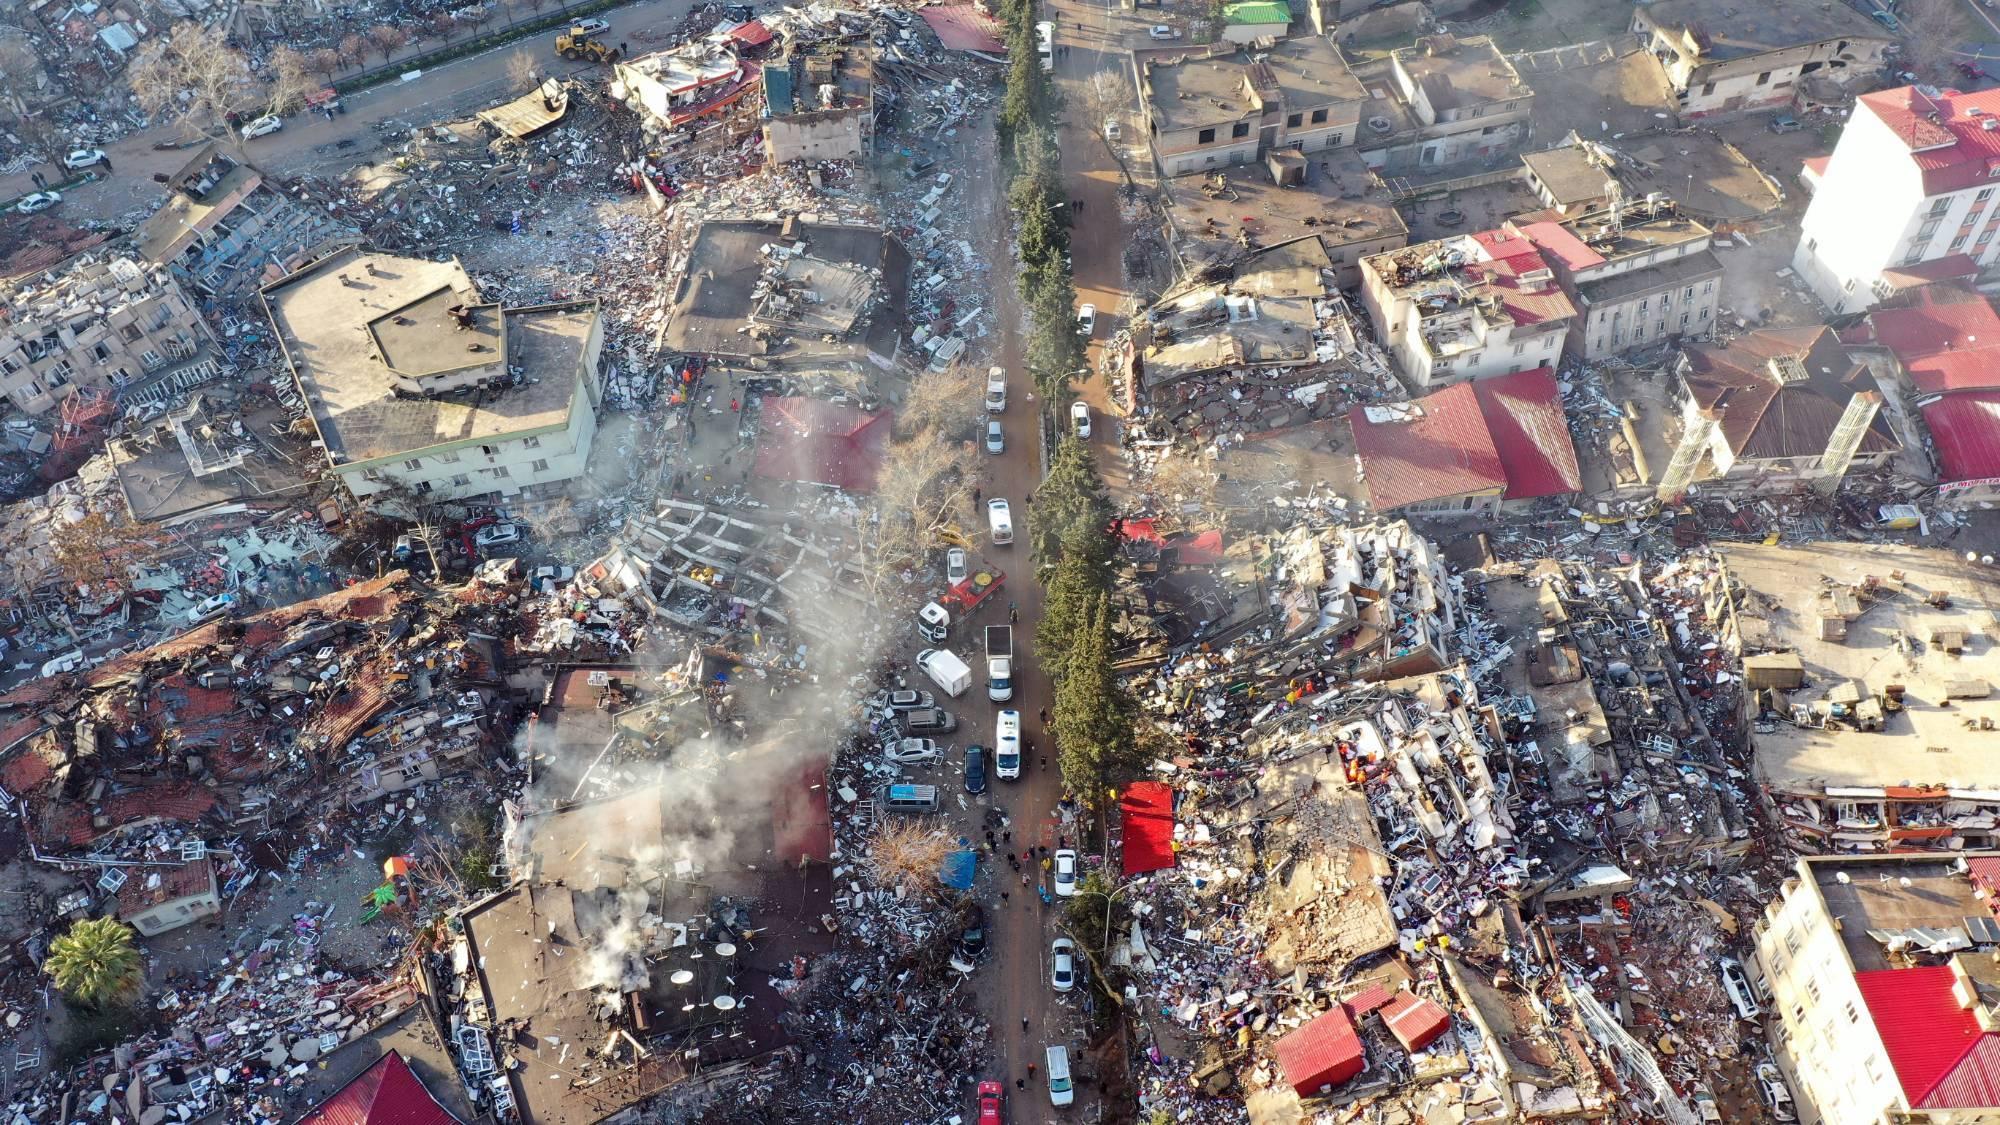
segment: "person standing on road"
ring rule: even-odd
[[[1024,1034],[1029,1030],[1029,1018],[1026,1016],[1022,1016],[1022,1030]]]
[[[1038,709],[1038,716],[1040,723],[1044,726],[1048,725],[1049,718],[1049,714],[1046,707],[1042,707]]]

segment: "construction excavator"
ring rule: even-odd
[[[562,57],[570,60],[585,60],[595,63],[611,64],[617,61],[621,55],[618,48],[591,37],[586,29],[579,27],[573,27],[557,36],[555,43],[556,52]]]

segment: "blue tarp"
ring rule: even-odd
[[[969,890],[973,885],[976,869],[976,852],[965,850],[952,853],[945,858],[939,873],[941,881],[956,890]]]

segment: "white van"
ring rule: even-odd
[[[917,664],[935,684],[950,696],[956,697],[964,693],[971,685],[971,671],[968,665],[954,653],[945,649],[927,649],[918,653]]]
[[[996,776],[1003,780],[1017,780],[1022,773],[1021,748],[1021,715],[1018,710],[1006,709],[998,713],[996,728]]]
[[[994,366],[989,368],[986,384],[985,407],[988,413],[1002,413],[1006,410],[1007,393],[1006,373],[1004,367]]]
[[[996,498],[988,501],[988,517],[992,543],[997,546],[1011,544],[1014,540],[1014,531],[1011,518],[1011,509],[1008,500]]]
[[[891,784],[882,789],[878,798],[885,811],[906,814],[921,814],[935,812],[938,808],[938,799],[936,787],[931,785],[905,784]]]
[[[1067,1106],[1073,1103],[1074,1095],[1066,1049],[1062,1046],[1049,1046],[1046,1050],[1046,1066],[1049,1092],[1052,1105],[1059,1107]]]

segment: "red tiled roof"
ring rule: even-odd
[[[1380,984],[1372,984],[1341,1002],[1351,1016],[1356,1019],[1389,1003],[1394,994],[1389,988]]]
[[[1168,784],[1152,781],[1142,781],[1129,784],[1121,794],[1120,807],[1122,830],[1122,871],[1128,876],[1174,867],[1177,858],[1172,844],[1174,825],[1173,790]]]
[[[1364,1063],[1364,1050],[1352,1021],[1343,1007],[1336,1006],[1279,1040],[1273,1048],[1275,1058],[1284,1072],[1286,1081],[1302,1096],[1314,1095],[1321,1086],[1337,1086],[1360,1072]]]
[[[949,49],[1001,54],[1006,52],[1006,45],[999,36],[1000,26],[993,18],[972,4],[948,4],[923,7],[918,13],[938,36],[943,45]]]
[[[760,20],[752,20],[736,27],[729,32],[729,37],[748,46],[758,46],[771,42],[774,35]]]
[[[38,834],[46,844],[82,847],[103,835],[142,821],[197,822],[221,802],[216,795],[190,782],[164,782],[144,785],[131,791],[107,797],[97,810],[107,821],[101,829],[94,823],[93,811],[88,805],[78,802],[48,802],[41,806]]]
[[[8,759],[0,768],[0,787],[4,787],[7,792],[16,796],[28,794],[48,780],[53,775],[53,765],[31,745]]]
[[[1897,289],[1916,288],[1935,282],[1948,281],[1970,281],[1978,275],[1979,267],[1975,259],[1963,252],[1911,265],[1892,266],[1881,271],[1881,279]]]
[[[887,410],[873,414],[811,398],[788,397],[764,400],[755,471],[760,477],[825,484],[856,492],[871,492],[892,424],[892,416]]]
[[[1922,414],[1937,450],[1943,482],[1977,481],[2000,478],[2000,389],[1948,394],[1922,407]]]
[[[1348,415],[1370,498],[1377,510],[1390,511],[1412,504],[1506,487],[1508,480],[1472,385],[1461,383],[1392,409],[1417,414],[1408,421],[1369,420],[1370,409],[1381,412],[1386,408],[1357,407]]]
[[[1830,154],[1806,158],[1802,167],[1815,179],[1822,178],[1825,174],[1832,155]]]
[[[1507,487],[1503,499],[1516,500],[1576,492],[1581,488],[1580,470],[1552,369],[1544,366],[1532,370],[1480,379],[1471,383],[1502,468]]]
[[[1442,1006],[1431,1000],[1408,991],[1400,991],[1382,1009],[1380,1017],[1408,1052],[1421,1051],[1449,1028],[1449,1014]]]
[[[1528,283],[1519,280],[1521,275],[1550,268],[1534,243],[1525,237],[1502,230],[1487,230],[1471,236],[1491,258],[1486,261],[1464,263],[1463,272],[1496,298],[1518,327],[1575,317],[1576,310],[1569,298],[1553,281]]]
[[[463,1125],[436,1101],[397,1051],[391,1049],[375,1063],[298,1120],[297,1125]]]
[[[1572,272],[1590,268],[1603,264],[1606,260],[1569,230],[1555,221],[1523,223],[1519,228],[1541,251],[1554,258]]]
[[[1936,195],[1987,182],[1994,166],[2000,166],[2000,129],[1983,129],[1981,119],[2000,115],[2000,88],[1968,93],[1948,88],[1930,97],[1911,85],[1860,96],[1858,104],[1882,121],[1910,149],[1910,158],[1921,174],[1926,195]]]
[[[1983,1047],[1972,1060],[1974,1073],[1961,1076],[1954,1073],[1992,1033],[1982,1033],[1976,1014],[1960,1006],[1954,995],[1955,974],[1950,965],[1856,972],[1855,980],[1910,1106],[1940,1108],[1925,1101],[1933,1092],[1947,1085],[1957,1091],[1985,1087],[1976,1074],[1992,1062],[1991,1046]],[[1992,1101],[1954,1104],[2000,1104]]]
[[[170,869],[144,868],[128,871],[128,878],[116,895],[120,917],[141,913],[155,906],[214,890],[214,869],[212,860],[205,858]],[[158,879],[156,884],[149,885],[156,875]]]
[[[1877,309],[1866,318],[1874,341],[1894,354],[1918,392],[1928,394],[1959,390],[2000,388],[2000,315],[1986,297],[1958,286],[1933,284],[1915,290],[1908,296],[1909,304]]]
[[[1759,330],[1724,344],[1690,343],[1683,350],[1689,368],[1682,380],[1697,406],[1718,420],[1724,440],[1740,458],[1775,459],[1821,455],[1854,393],[1875,388],[1865,366],[1846,352],[1831,329],[1818,325],[1795,328]],[[1889,452],[1900,446],[1887,421],[1878,411],[1859,447],[1861,453]],[[1796,359],[1806,376],[1801,382],[1784,382],[1770,364],[1781,357]]]
[[[1977,886],[1982,887],[1990,893],[2000,890],[2000,856],[1967,856],[1965,860],[1968,870],[1968,878]]]

